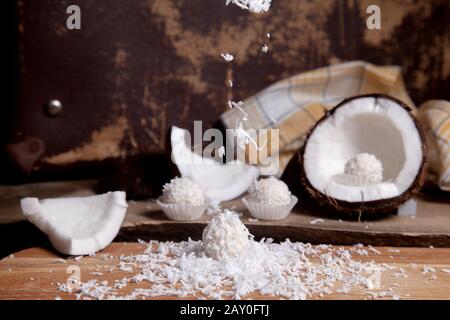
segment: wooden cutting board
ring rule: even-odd
[[[243,221],[257,238],[265,237],[280,240],[288,238],[294,241],[301,241],[315,243],[327,243],[349,245],[360,243],[383,246],[450,247],[450,198],[447,194],[432,200],[418,199],[418,210],[416,216],[406,216],[390,215],[374,220],[349,220],[325,209],[305,202],[301,197],[299,203],[287,219],[280,221],[255,221],[250,217],[241,200],[237,200],[222,204],[223,208],[233,208],[243,214]],[[167,219],[153,199],[149,201],[130,201],[128,211],[120,233],[116,241],[136,241],[137,239],[184,240],[188,238],[199,239],[208,219],[208,215],[204,215],[200,220],[180,223]],[[41,198],[92,195],[97,181],[71,181],[69,182],[52,182],[31,184],[20,186],[0,186],[0,224],[8,224],[25,220],[20,211],[19,202],[21,198],[32,196]],[[11,237],[21,231],[14,227]],[[4,232],[8,233],[8,228],[3,228]]]
[[[331,244],[350,245],[361,243],[381,246],[450,247],[450,204],[430,202],[418,198],[418,213],[414,216],[389,215],[376,220],[347,220],[343,217],[337,217],[325,209],[300,202],[290,215],[285,220],[277,221],[257,221],[251,217],[243,202],[239,199],[222,204],[224,208],[232,208],[242,214],[242,220],[256,238],[271,238],[282,241],[288,238],[294,241]],[[209,218],[207,213],[200,220],[189,222],[178,222],[167,219],[155,202],[148,202],[132,202],[118,239],[120,241],[134,241],[138,238],[146,239],[179,240],[184,240],[189,237],[200,240],[202,232]]]
[[[54,299],[58,297],[65,299],[74,299],[76,295],[57,291],[57,283],[65,283],[70,275],[67,268],[74,265],[80,267],[80,281],[84,282],[93,279],[106,280],[110,283],[131,275],[116,269],[98,276],[91,273],[97,270],[108,269],[118,264],[118,256],[135,254],[144,251],[144,246],[137,243],[114,243],[93,257],[84,257],[78,261],[73,257],[62,259],[63,257],[52,251],[41,248],[28,249],[15,254],[0,261],[0,299]],[[381,278],[382,287],[372,292],[386,292],[390,288],[402,299],[450,299],[450,275],[441,269],[450,269],[450,249],[408,248],[395,249],[383,247],[377,249],[381,254],[371,253],[367,256],[358,256],[357,260],[366,261],[372,260],[377,263],[386,263],[390,266],[404,268],[408,277],[395,277],[395,270],[383,272]],[[347,294],[339,294],[335,293],[323,296],[322,299],[370,299],[375,297],[367,293],[361,288],[356,288]],[[145,281],[139,284],[134,284],[122,290],[121,294],[125,294],[135,287],[148,288],[152,285]],[[246,297],[248,299],[271,299],[276,297],[253,294]],[[431,274],[422,274],[423,266],[433,267],[436,271]],[[112,259],[107,260],[103,258],[105,254],[112,255]],[[160,297],[166,299],[173,299],[173,297]],[[389,300],[393,297],[384,297]],[[320,298],[315,296],[311,299]]]

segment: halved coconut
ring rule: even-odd
[[[118,233],[127,209],[126,196],[125,192],[109,192],[105,194],[88,197],[49,199],[40,200],[36,198],[25,198],[21,200],[21,207],[25,217],[47,235],[54,248],[63,254],[74,255],[85,255],[94,253],[104,248],[111,243]]]
[[[365,95],[351,98],[344,101],[322,118],[310,132],[299,154],[299,159],[301,166],[301,181],[312,196],[321,202],[344,212],[355,213],[371,213],[391,211],[410,198],[424,183],[427,165],[426,158],[427,150],[423,133],[409,107],[397,99],[383,95]]]
[[[174,126],[171,131],[171,139],[172,159],[182,177],[189,178],[196,182],[203,190],[208,200],[213,204],[234,199],[246,192],[250,186],[259,176],[259,170],[256,166],[247,165],[238,160],[233,161],[223,164],[220,163],[211,158],[206,158],[192,151],[189,146],[187,131]]]

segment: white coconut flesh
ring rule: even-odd
[[[319,124],[311,134],[306,144],[303,158],[306,177],[314,189],[334,199],[350,202],[366,202],[394,198],[404,193],[414,182],[421,169],[423,153],[420,134],[409,112],[396,102],[383,98],[364,97],[352,100],[336,109],[334,113]],[[364,154],[373,155],[372,162],[364,166],[368,168],[377,168],[376,159],[381,162],[382,170],[382,180],[372,179],[359,174],[361,183],[347,183],[344,178],[346,166],[349,173],[357,156]],[[375,170],[375,178],[379,175]]]
[[[213,204],[217,204],[224,201],[235,199],[247,191],[249,187],[259,176],[259,170],[256,166],[247,165],[237,160],[222,164],[211,158],[203,157],[192,151],[189,146],[187,131],[177,127],[172,127],[171,136],[172,160],[176,165],[182,177],[189,178],[197,183],[203,190],[207,199]]]
[[[36,198],[26,198],[21,200],[21,205],[22,211],[26,218],[48,236],[52,244],[56,250],[64,254],[73,255],[83,255],[92,254],[104,248],[111,243],[119,231],[127,210],[126,195],[124,192],[110,192],[105,194],[88,197],[83,197],[48,199],[40,200]]]

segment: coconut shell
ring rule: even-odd
[[[427,159],[428,151],[424,131],[415,117],[411,114],[412,109],[403,102],[395,98],[382,94],[369,94],[351,97],[343,101],[332,110],[326,113],[315,125],[308,133],[303,147],[299,150],[298,159],[300,166],[300,182],[310,195],[322,205],[332,208],[345,215],[372,215],[383,214],[392,211],[396,209],[419,192],[426,180],[428,165]],[[353,100],[367,97],[380,98],[393,101],[409,112],[419,134],[422,144],[422,162],[421,167],[414,181],[408,189],[400,195],[394,198],[363,202],[349,202],[335,199],[319,190],[315,189],[308,180],[304,167],[304,155],[306,146],[311,135],[318,126],[332,116],[337,109]]]

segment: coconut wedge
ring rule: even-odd
[[[196,182],[204,191],[205,195],[212,204],[217,204],[221,202],[234,199],[246,192],[254,180],[258,178],[259,174],[259,170],[256,166],[247,165],[237,160],[222,164],[210,158],[203,157],[197,154],[190,149],[188,140],[188,131],[174,126],[171,131],[171,138],[172,160],[175,165],[179,173],[182,177],[189,178]]]
[[[353,213],[379,213],[394,210],[414,195],[424,183],[427,165],[427,150],[423,132],[408,106],[396,99],[385,95],[364,95],[345,100],[318,122],[307,137],[304,145],[299,154],[299,159],[301,166],[301,181],[311,195],[321,203],[335,208],[342,212]],[[382,169],[382,180],[370,179],[374,174],[380,175]]]
[[[56,250],[64,254],[73,255],[85,255],[92,254],[104,248],[111,243],[119,231],[127,210],[126,196],[125,192],[109,192],[105,194],[87,197],[50,199],[40,200],[36,198],[25,198],[21,200],[21,205],[22,211],[26,218],[48,236],[52,244]]]

